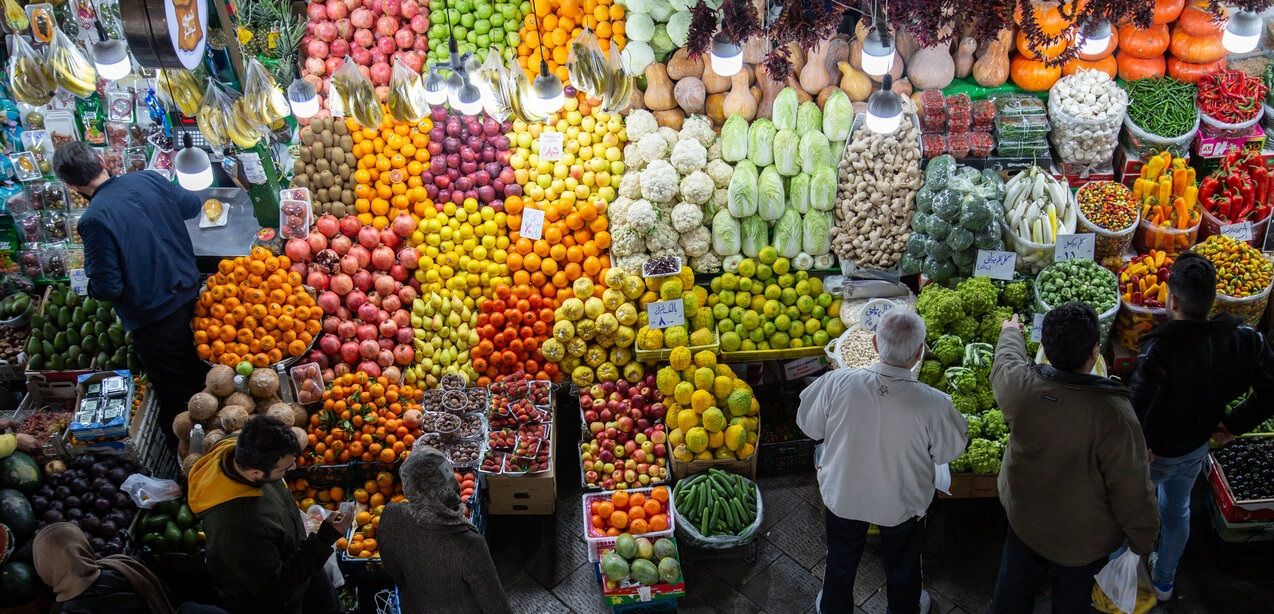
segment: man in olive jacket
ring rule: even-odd
[[[1005,324],[998,342],[991,379],[994,395],[1011,431],[998,480],[1000,498],[1010,524],[991,608],[994,614],[1013,614],[1032,611],[1036,584],[1045,573],[1053,574],[1051,596],[1053,613],[1089,612],[1093,578],[1113,552],[1127,540],[1135,553],[1145,555],[1154,550],[1159,527],[1155,495],[1150,481],[1145,441],[1130,402],[1130,390],[1111,380],[1090,374],[1099,354],[1098,314],[1087,305],[1072,302],[1048,313],[1044,318],[1042,344],[1050,365],[1034,365],[1027,355],[1023,333],[1016,316]]]
[[[326,613],[339,611],[339,604],[322,568],[333,551],[332,546],[352,524],[352,514],[338,520],[330,515],[317,532],[307,537],[300,512],[282,478],[294,464],[302,449],[290,426],[268,416],[256,416],[249,420],[238,436],[224,438],[196,462],[189,475],[189,506],[201,518],[207,537],[206,549],[210,575],[228,610],[235,614],[282,614],[301,613]]]

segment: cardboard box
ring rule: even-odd
[[[1201,129],[1192,146],[1192,153],[1196,156],[1203,158],[1219,158],[1224,156],[1232,150],[1242,148],[1252,149],[1259,152],[1263,149],[1266,141],[1266,136],[1263,128],[1258,124],[1251,127],[1245,135],[1233,137],[1221,137],[1209,136]]]
[[[556,453],[555,449],[557,418],[555,414],[547,443],[552,446],[549,462],[550,469],[544,473],[519,476],[485,475],[488,492],[487,513],[491,515],[550,515],[554,513],[556,500]]]
[[[1274,540],[1274,521],[1230,522],[1223,517],[1216,501],[1212,498],[1208,498],[1206,505],[1213,528],[1221,540],[1228,543],[1239,543],[1269,541]]]
[[[1208,482],[1221,516],[1227,521],[1234,523],[1240,523],[1258,521],[1274,521],[1274,499],[1237,501],[1229,486],[1220,463],[1213,456],[1209,454]]]
[[[998,497],[998,475],[980,475],[968,473],[954,473],[951,477],[950,495],[938,491],[938,498],[992,498]]]

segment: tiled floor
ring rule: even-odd
[[[681,603],[680,612],[749,612],[800,613],[810,611],[820,586],[826,551],[822,519],[823,509],[812,473],[761,478],[765,520],[755,560],[707,560],[693,552],[682,551],[687,594]],[[588,563],[582,532],[577,470],[570,469],[574,442],[559,440],[558,512],[552,517],[491,516],[487,539],[515,613],[608,613],[602,604],[592,565]],[[986,613],[997,570],[1003,535],[1003,514],[997,501],[937,501],[929,513],[924,568],[926,587],[934,599],[933,613]],[[1194,532],[1178,577],[1178,598],[1153,612],[1246,613],[1274,612],[1274,547],[1240,548],[1218,545],[1204,517],[1196,515]],[[887,611],[879,546],[870,542],[858,572],[854,598],[859,612],[880,613]],[[1048,612],[1047,596],[1041,592],[1035,612]]]

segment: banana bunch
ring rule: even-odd
[[[352,73],[339,71],[331,80],[331,85],[337,92],[343,102],[346,113],[366,128],[378,129],[383,119],[383,110],[376,96],[370,81],[356,71]]]
[[[95,66],[60,28],[55,28],[54,39],[49,48],[49,56],[48,60],[52,67],[57,84],[78,97],[86,97],[96,92],[97,72]]]
[[[206,141],[215,149],[222,149],[228,141],[227,118],[223,109],[217,106],[206,106],[200,109],[196,117],[196,125]]]
[[[262,134],[249,118],[249,104],[245,97],[235,100],[227,116],[227,134],[233,143],[241,149],[248,149],[256,145],[262,139]]]
[[[195,74],[190,71],[178,69],[160,69],[156,81],[156,93],[161,97],[177,107],[182,114],[188,117],[195,117],[199,114],[202,88]]]
[[[609,113],[619,113],[628,107],[630,103],[635,80],[632,75],[627,74],[620,61],[620,52],[616,44],[612,42],[610,49],[610,58],[607,62],[607,67],[603,81],[604,85],[601,97],[603,101],[602,108]]]
[[[249,61],[242,100],[249,121],[261,125],[269,126],[290,114],[290,108],[282,89],[272,75],[254,58]]]
[[[583,92],[590,98],[602,98],[609,70],[607,61],[590,30],[586,30],[571,43],[570,54],[567,65],[570,82],[576,89]]]
[[[34,106],[43,106],[52,99],[57,86],[52,66],[40,58],[27,45],[26,49],[31,53],[15,53],[9,61],[10,86],[15,98],[21,102]],[[14,44],[25,46],[25,41]],[[21,41],[21,37],[15,37],[16,41]]]
[[[389,86],[389,92],[387,98],[387,103],[391,116],[398,121],[409,123],[418,123],[429,111],[429,107],[425,99],[425,89],[420,75],[400,64],[396,64]]]

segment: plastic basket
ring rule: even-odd
[[[583,532],[588,548],[590,561],[597,562],[599,555],[599,548],[605,546],[611,546],[615,543],[616,537],[593,534],[594,530],[590,523],[591,511],[591,505],[593,501],[609,499],[616,490],[582,494],[581,498]],[[667,512],[669,527],[661,531],[650,531],[636,536],[645,537],[652,540],[673,535],[676,528],[676,510],[671,486],[660,485],[669,491],[668,508]],[[645,487],[643,488],[624,489],[626,493],[633,494],[640,493],[647,496],[655,487]]]
[[[1116,302],[1114,306],[1107,311],[1099,313],[1099,321],[1100,335],[1099,342],[1104,348],[1120,308],[1120,302]],[[1040,297],[1040,285],[1038,281],[1033,285],[1035,312],[1045,314],[1053,308]],[[1103,268],[1104,273],[1109,276],[1118,293],[1118,277],[1112,272]]]
[[[1126,150],[1131,154],[1142,159],[1147,159],[1163,151],[1168,151],[1175,157],[1184,157],[1188,156],[1191,144],[1199,130],[1200,122],[1199,114],[1196,112],[1196,119],[1192,128],[1181,135],[1172,137],[1155,134],[1142,129],[1125,113],[1123,123],[1125,130],[1123,139]]]
[[[653,349],[643,349],[639,347],[635,350],[635,355],[636,359],[642,362],[667,362],[674,348],[667,347],[655,350]],[[713,341],[707,345],[689,346],[689,349],[692,355],[705,350],[709,351],[716,355],[720,355],[720,334],[714,327],[712,331],[713,335]]]
[[[808,439],[761,444],[758,449],[758,474],[765,476],[808,471],[812,470],[814,466],[814,453],[816,446],[815,441]]]
[[[1140,208],[1134,205],[1134,221],[1126,228],[1116,231],[1106,229],[1089,220],[1084,213],[1082,207],[1076,206],[1078,231],[1089,232],[1095,235],[1094,248],[1094,259],[1107,268],[1118,268],[1122,262],[1123,256],[1128,250],[1132,243],[1134,235],[1140,221]],[[1084,184],[1075,195],[1078,204],[1078,192],[1083,192],[1091,186],[1114,182],[1100,181],[1095,181]],[[1131,191],[1128,198],[1131,199]]]
[[[1271,291],[1272,285],[1265,288],[1261,293],[1241,298],[1218,294],[1211,310],[1209,317],[1219,314],[1228,314],[1239,318],[1246,324],[1254,328],[1258,327],[1267,307]]]
[[[1190,248],[1196,243],[1201,222],[1187,229],[1178,229],[1167,226],[1157,225],[1143,217],[1138,224],[1134,239],[1135,246],[1140,254],[1153,250],[1162,250],[1171,256]]]
[[[1226,224],[1213,215],[1205,208],[1201,208],[1201,223],[1198,240],[1201,241],[1212,235],[1221,234],[1221,226]],[[1252,239],[1244,242],[1260,250],[1264,244],[1267,231],[1272,216],[1268,215],[1264,219],[1252,223]]]
[[[1220,138],[1241,138],[1247,136],[1253,126],[1262,120],[1264,113],[1264,107],[1251,119],[1236,123],[1228,123],[1212,117],[1200,111],[1200,121],[1199,132],[1206,136]]]
[[[735,536],[705,536],[690,522],[682,520],[678,511],[677,528],[677,536],[679,541],[683,541],[692,546],[707,550],[726,550],[750,544],[760,535],[760,527],[764,520],[763,496],[760,487],[752,482],[756,498],[756,517],[752,523]]]
[[[1135,353],[1139,352],[1141,344],[1141,338],[1161,323],[1167,320],[1167,310],[1162,308],[1150,308],[1134,305],[1121,298],[1121,306],[1116,320],[1115,331],[1122,346],[1131,352]]]

